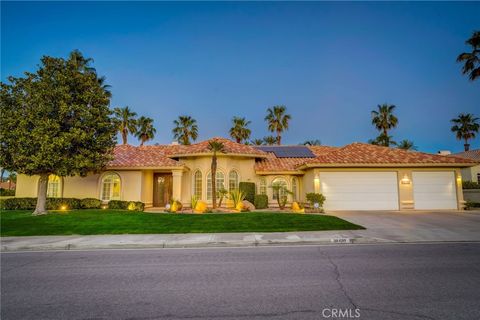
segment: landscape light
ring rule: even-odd
[[[60,210],[64,211],[67,210],[68,207],[65,205],[61,205]]]
[[[406,173],[402,179],[401,178],[401,183],[404,184],[410,184],[410,180],[407,174]]]

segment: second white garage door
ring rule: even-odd
[[[413,183],[414,203],[415,209],[457,209],[457,203],[454,171],[450,172],[412,172]]]
[[[398,197],[397,176],[397,172],[326,172],[320,174],[321,192],[325,195],[326,199],[324,206],[325,210],[398,210]]]

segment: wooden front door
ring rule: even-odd
[[[153,207],[163,207],[170,202],[172,194],[172,175],[167,173],[154,173],[153,200]]]

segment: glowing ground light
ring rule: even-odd
[[[65,205],[61,205],[60,210],[64,211],[68,209],[69,208]]]

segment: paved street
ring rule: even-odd
[[[347,319],[356,317],[355,308],[362,319],[480,319],[480,243],[440,244],[410,244],[228,248],[135,250],[60,251],[17,253],[2,253],[1,258],[1,319],[257,319]]]

